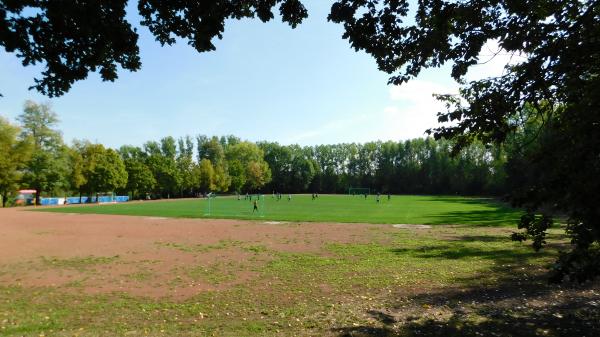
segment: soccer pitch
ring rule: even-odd
[[[121,204],[93,205],[44,208],[37,208],[41,211],[75,213],[127,215],[165,217],[246,219],[286,221],[337,222],[391,224],[459,224],[497,226],[514,226],[520,215],[520,211],[509,207],[492,199],[449,196],[392,196],[390,200],[383,194],[378,204],[375,196],[367,196],[331,195],[320,195],[314,201],[310,195],[293,195],[289,202],[285,194],[279,201],[270,194],[265,196],[258,202],[259,212],[253,213],[253,202],[243,199],[239,200],[233,196],[221,196],[209,199],[190,199],[141,202],[132,202]]]

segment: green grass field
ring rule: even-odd
[[[380,203],[376,203],[374,195],[366,199],[361,196],[335,195],[320,195],[317,200],[312,200],[311,195],[294,195],[290,202],[285,195],[282,200],[278,201],[270,195],[266,195],[259,203],[260,212],[253,214],[252,203],[243,199],[238,201],[236,197],[217,197],[210,200],[210,213],[207,199],[188,199],[101,205],[43,208],[37,210],[52,212],[59,212],[126,215],[168,217],[253,219],[287,221],[303,221],[396,224],[460,224],[497,226],[514,225],[519,217],[520,212],[492,199],[446,196],[394,196],[388,201],[386,196],[382,196]]]

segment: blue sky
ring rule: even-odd
[[[21,113],[24,101],[50,102],[62,121],[59,126],[68,144],[74,139],[86,139],[114,147],[126,144],[140,145],[149,140],[157,140],[165,136],[178,137],[197,134],[218,135],[234,134],[244,139],[276,141],[285,144],[297,143],[303,145],[329,143],[408,139],[423,136],[423,132],[436,124],[435,112],[441,107],[431,96],[431,92],[446,93],[456,92],[457,84],[449,77],[449,67],[428,70],[406,85],[393,87],[387,85],[388,74],[378,71],[374,60],[364,53],[354,51],[346,40],[341,39],[342,27],[326,20],[330,5],[330,1],[308,0],[309,18],[295,30],[275,19],[265,24],[258,20],[228,21],[223,39],[216,41],[217,51],[199,54],[183,41],[173,46],[160,47],[145,27],[139,27],[142,69],[137,72],[120,71],[117,82],[102,82],[95,73],[83,81],[77,82],[67,94],[53,100],[27,89],[41,68],[23,68],[15,55],[0,52],[0,108],[0,114],[12,120]],[[474,70],[476,77],[498,73],[506,61],[500,57]],[[132,15],[132,24],[138,25],[139,20]]]

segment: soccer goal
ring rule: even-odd
[[[203,200],[204,207],[203,214],[204,217],[226,218],[237,217],[243,218],[254,217],[264,217],[266,210],[266,197],[262,194],[242,194],[238,195],[226,194],[221,194],[209,193]]]
[[[115,194],[111,192],[109,193],[99,193],[95,196],[97,196],[97,199],[95,201],[100,204],[112,203],[116,203]]]
[[[348,194],[351,195],[361,195],[370,194],[370,188],[358,187],[350,187],[348,190]]]

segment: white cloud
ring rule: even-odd
[[[393,116],[399,114],[400,112],[399,108],[395,106],[386,106],[383,111],[385,115],[388,115]]]
[[[437,126],[437,112],[445,111],[445,105],[434,98],[432,94],[458,94],[459,84],[448,80],[448,74],[441,74],[439,79],[426,80],[418,78],[398,86],[394,86],[389,89],[389,102],[378,115],[381,120],[376,126],[382,139],[404,139],[420,137],[424,136],[424,131]],[[472,66],[466,76],[466,80],[471,81],[504,75],[506,64],[515,64],[524,60],[523,54],[511,54],[500,48],[498,41],[490,41],[484,45],[479,56],[479,64]],[[437,69],[436,77],[443,70]]]
[[[331,120],[313,129],[299,133],[288,138],[285,143],[316,144],[320,142],[326,143],[333,136],[337,136],[342,135],[348,132],[348,130],[354,130],[359,129],[361,124],[365,123],[371,117],[364,114],[360,114],[356,115],[350,115],[340,119]]]
[[[438,123],[436,114],[444,109],[444,105],[433,97],[433,94],[457,94],[459,85],[449,86],[429,81],[416,79],[399,86],[394,86],[389,89],[389,102],[378,115],[377,130],[378,128],[379,139],[386,140],[411,139],[409,138],[423,137],[425,130],[434,126]]]
[[[388,92],[389,99],[372,114],[370,120],[362,125],[369,130],[370,140],[396,140],[423,137],[426,129],[438,127],[437,113],[446,109],[443,103],[434,98],[432,94],[458,94],[459,84],[449,77],[449,66],[442,69],[430,69],[426,71],[417,78],[409,81],[399,86],[392,86]],[[513,55],[501,49],[496,41],[490,41],[483,47],[479,57],[479,64],[472,66],[466,76],[466,81],[471,81],[491,77],[501,76],[505,72],[504,67],[508,64],[514,64],[523,60],[523,55]]]
[[[415,79],[398,86],[392,86],[389,91],[389,96],[390,100],[407,102],[415,105],[426,104],[433,102],[437,102],[432,96],[434,93],[439,94],[456,93],[456,88],[449,87],[441,84],[429,81]]]
[[[479,64],[470,67],[465,80],[470,81],[477,80],[489,77],[497,77],[505,74],[505,66],[509,64],[513,65],[523,61],[525,57],[523,54],[516,54],[510,53],[500,47],[497,40],[489,41],[483,46],[479,56]]]
[[[383,102],[369,111],[346,111],[344,117],[316,122],[314,127],[289,136],[283,143],[317,144],[322,143],[353,142],[362,142],[378,140],[402,140],[423,137],[427,129],[438,127],[437,112],[445,111],[445,104],[433,98],[433,94],[458,94],[459,84],[449,77],[449,66],[443,69],[430,69],[422,73],[419,77],[401,85],[388,87],[388,100]],[[471,67],[466,77],[467,81],[503,75],[505,65],[523,61],[523,55],[512,55],[501,49],[495,40],[486,44],[483,48],[479,58],[480,64]],[[336,116],[340,116],[339,110]]]

